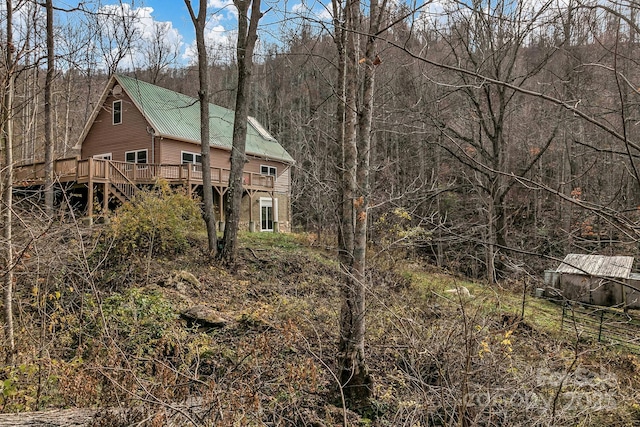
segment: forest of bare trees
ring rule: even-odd
[[[391,235],[394,208],[402,208],[412,217],[407,229],[421,229],[412,242],[415,249],[441,266],[474,277],[500,280],[525,264],[537,271],[568,252],[635,253],[638,197],[636,170],[635,99],[638,95],[633,76],[636,51],[632,46],[636,29],[634,6],[610,8],[571,3],[566,7],[551,3],[530,7],[517,3],[497,2],[488,12],[486,3],[451,5],[438,16],[400,8],[388,11],[389,30],[379,36],[376,54],[381,62],[377,69],[372,123],[370,241],[399,238]],[[295,157],[294,218],[298,229],[326,234],[335,230],[335,196],[340,150],[327,123],[335,120],[335,70],[338,59],[330,36],[308,24],[287,40],[283,51],[265,57],[254,88],[254,114],[268,125]]]

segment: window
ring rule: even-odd
[[[201,165],[202,159],[200,154],[189,152],[182,151],[181,154],[182,160],[182,164],[188,164],[193,165],[191,169],[195,172],[201,171]]]
[[[113,123],[114,125],[121,124],[122,122],[122,102],[123,101],[119,100],[113,102],[112,112],[113,116]]]
[[[275,178],[277,175],[277,168],[275,167],[270,166],[266,165],[261,165],[260,168],[261,174],[264,175],[272,176]]]
[[[276,199],[261,197],[260,200],[260,227],[261,231],[273,231],[274,227],[274,221],[277,222],[278,220],[278,203],[277,205],[278,200]]]
[[[144,150],[140,150],[127,152],[125,154],[125,161],[129,163],[137,163],[146,164],[147,162],[147,151],[145,148]]]
[[[105,153],[103,154],[94,155],[93,157],[94,159],[105,160],[112,160],[112,153]]]
[[[182,151],[181,154],[182,160],[182,164],[201,164],[201,155],[196,153]]]

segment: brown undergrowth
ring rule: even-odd
[[[7,413],[66,407],[102,408],[94,419],[93,426],[149,425],[234,426],[238,425],[311,426],[366,425],[384,426],[453,425],[472,426],[637,425],[640,420],[637,391],[640,363],[637,356],[582,341],[578,330],[560,333],[547,323],[536,323],[535,313],[526,310],[524,319],[517,316],[519,294],[472,283],[436,271],[416,259],[394,260],[380,255],[370,263],[367,321],[367,360],[374,378],[375,396],[370,408],[358,415],[342,408],[334,373],[340,300],[338,268],[332,250],[311,248],[304,235],[243,234],[237,264],[229,271],[204,258],[201,248],[204,244],[197,232],[185,236],[179,251],[134,250],[114,268],[110,252],[119,248],[106,238],[109,225],[99,225],[90,230],[70,222],[49,226],[44,234],[36,233],[37,224],[21,239],[26,242],[17,270],[17,299],[20,349],[17,366],[2,366],[0,408]],[[196,305],[208,306],[222,320],[216,327],[184,318],[183,311]],[[463,285],[471,294],[447,292]]]

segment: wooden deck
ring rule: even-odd
[[[188,164],[139,164],[89,158],[89,159],[67,158],[56,160],[54,167],[55,179],[62,183],[68,182],[87,183],[103,183],[120,185],[125,183],[129,185],[148,185],[153,184],[159,179],[163,179],[173,185],[188,185],[193,186],[202,185],[202,169],[200,165]],[[44,162],[18,166],[14,167],[14,187],[24,187],[40,185],[44,183]],[[274,185],[274,177],[244,171],[243,184],[244,189],[250,191],[273,191]],[[211,167],[211,184],[220,190],[228,187],[230,170]]]
[[[54,170],[55,180],[60,183],[72,183],[85,185],[88,191],[87,200],[93,202],[96,188],[100,190],[104,212],[108,210],[110,201],[113,197],[121,202],[129,201],[141,187],[155,184],[161,178],[170,184],[184,186],[190,196],[195,188],[203,184],[201,165],[187,164],[152,164],[130,163],[109,160],[89,158],[90,159],[66,158],[55,161]],[[44,162],[18,166],[14,167],[14,187],[21,188],[44,185]],[[256,173],[244,172],[243,187],[251,200],[258,191],[270,192],[273,198],[274,177]],[[228,188],[230,169],[211,167],[211,185],[219,195],[219,218],[223,218],[223,196]],[[87,217],[93,217],[94,203],[87,202]],[[249,214],[249,222],[253,221],[251,208]]]

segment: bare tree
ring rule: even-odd
[[[114,74],[120,66],[122,61],[130,55],[132,46],[135,46],[141,37],[140,29],[135,25],[138,18],[133,11],[130,11],[129,5],[121,1],[116,5],[106,5],[99,8],[97,12],[89,14],[90,19],[92,19],[93,30],[96,41],[96,46],[99,51],[98,54],[107,70],[109,75]]]
[[[339,116],[338,135],[342,145],[341,184],[341,215],[339,249],[342,269],[345,274],[343,286],[343,302],[340,315],[340,331],[338,355],[342,392],[350,407],[359,408],[368,406],[372,395],[373,383],[365,361],[365,316],[367,223],[370,192],[370,167],[372,116],[374,103],[375,70],[380,61],[376,53],[376,36],[379,32],[386,7],[386,0],[379,4],[377,0],[371,0],[368,5],[369,14],[369,26],[364,32],[364,52],[360,52],[362,14],[359,0],[350,0],[344,5],[333,2],[336,47],[339,53],[339,93],[342,97],[343,106],[338,109]],[[359,92],[363,96],[358,102]]]
[[[356,177],[357,169],[356,127],[357,111],[357,51],[356,30],[360,13],[358,0],[348,0],[344,5],[337,0],[333,0],[335,39],[338,52],[338,88],[337,93],[340,97],[338,111],[337,138],[341,148],[341,163],[339,167],[339,194],[340,200],[338,248],[341,267],[344,276],[342,285],[343,301],[340,314],[340,331],[338,353],[339,374],[341,392],[348,405],[353,406],[365,405],[372,394],[372,383],[365,360],[364,348],[365,328],[364,308],[365,300],[364,282],[356,282],[352,269],[354,260],[355,218],[354,204],[357,185]]]
[[[180,44],[179,40],[172,41],[169,33],[171,28],[170,23],[166,22],[154,22],[150,39],[144,41],[143,45],[145,61],[145,65],[150,76],[149,82],[157,85],[162,74],[176,59],[179,53]]]
[[[201,139],[201,150],[203,189],[204,212],[203,216],[206,224],[208,237],[208,250],[211,255],[215,255],[217,251],[217,239],[214,208],[213,203],[213,189],[211,183],[210,152],[211,154],[210,143],[209,92],[209,79],[207,54],[204,36],[207,14],[207,5],[206,1],[200,1],[197,17],[195,13],[190,0],[184,0],[187,7],[196,31],[196,39],[198,54],[198,69],[200,86],[198,93],[200,105]]]
[[[550,116],[545,122],[549,127],[537,127],[530,149],[525,149],[524,143],[534,130],[522,131],[515,118],[527,110],[530,116],[546,109],[536,104],[528,105],[514,87],[527,87],[530,81],[539,76],[551,57],[553,50],[537,49],[535,55],[527,50],[538,20],[549,10],[548,3],[532,12],[524,5],[516,5],[508,1],[494,3],[488,11],[482,3],[454,6],[449,13],[450,26],[438,33],[441,38],[436,44],[443,63],[458,64],[460,72],[452,69],[438,77],[435,83],[447,89],[451,108],[430,111],[428,115],[440,134],[436,141],[462,169],[457,170],[454,178],[460,185],[472,190],[465,197],[465,204],[470,200],[476,201],[475,209],[481,214],[473,233],[481,233],[486,278],[492,282],[498,279],[504,272],[510,214],[508,204],[509,197],[519,182],[507,172],[520,176],[528,174],[541,159],[555,139],[559,121]],[[479,82],[477,75],[463,72],[471,69],[498,82],[509,82],[512,86]]]
[[[8,349],[6,356],[6,363],[13,364],[15,360],[15,344],[13,320],[13,255],[12,242],[13,162],[13,104],[15,85],[15,48],[13,40],[13,5],[11,0],[6,0],[6,44],[4,77],[2,81],[2,100],[0,128],[1,147],[4,151],[4,166],[2,172],[2,191],[3,245],[2,250],[4,301],[5,335],[6,345]]]
[[[52,100],[53,84],[55,73],[55,51],[53,25],[53,4],[52,0],[45,0],[46,18],[46,36],[47,58],[47,68],[44,91],[44,114],[45,159],[45,180],[44,184],[45,198],[45,206],[48,214],[52,216],[54,204],[54,153],[55,143],[53,137],[53,123]]]
[[[229,185],[226,195],[225,218],[225,226],[222,249],[219,255],[228,265],[234,261],[239,223],[241,202],[243,191],[243,174],[244,166],[247,161],[245,155],[248,113],[250,102],[250,96],[249,89],[253,64],[253,55],[257,37],[258,22],[262,16],[260,9],[260,0],[233,0],[238,12],[238,31],[237,48],[238,76],[231,156],[231,169],[229,179]],[[251,16],[247,15],[251,5]]]

